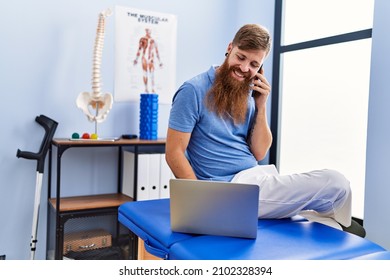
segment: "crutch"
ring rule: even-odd
[[[58,124],[57,122],[43,115],[35,117],[35,121],[41,125],[45,130],[45,134],[43,139],[38,153],[29,152],[18,150],[16,155],[19,159],[21,157],[23,158],[37,160],[37,172],[36,181],[35,198],[33,216],[32,230],[30,246],[31,248],[31,253],[30,258],[31,260],[35,259],[35,255],[37,239],[37,233],[39,214],[40,200],[41,196],[42,182],[44,167],[45,159],[52,140],[56,129]]]

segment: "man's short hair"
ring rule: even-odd
[[[267,55],[269,53],[271,46],[271,38],[268,30],[264,27],[257,24],[246,24],[239,29],[236,34],[233,40],[233,46],[237,46],[240,50],[265,50]]]

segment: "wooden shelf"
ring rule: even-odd
[[[52,142],[55,146],[70,146],[74,147],[79,146],[123,146],[146,145],[165,145],[166,139],[163,138],[155,140],[132,139],[126,139],[110,140],[100,140],[86,139],[72,140],[64,138],[54,138]]]
[[[123,194],[115,193],[116,194],[111,194],[91,195],[85,196],[63,197],[60,200],[60,212],[75,211],[91,210],[92,209],[103,208],[118,207],[122,204],[126,202],[133,201],[133,198]],[[49,201],[52,207],[56,210],[56,198],[50,198]]]
[[[91,148],[106,147],[116,151],[118,158],[117,170],[118,174],[117,183],[121,183],[123,168],[123,152],[134,152],[135,154],[154,153],[161,154],[165,152],[165,147],[166,139],[147,140],[139,139],[100,139],[96,140],[88,139],[72,140],[68,138],[53,138],[51,145],[57,148],[49,150],[49,175],[52,175],[53,161],[56,160],[56,188],[52,186],[52,180],[48,180],[48,189],[49,204],[55,214],[55,219],[48,219],[48,226],[51,232],[48,232],[48,238],[54,238],[54,258],[57,260],[63,259],[63,242],[65,231],[65,221],[74,218],[117,213],[118,207],[124,203],[134,201],[132,197],[119,193],[88,195],[81,196],[63,197],[57,196],[61,191],[61,160],[64,152],[71,148]],[[131,244],[131,259],[136,259],[137,255],[137,245]],[[51,229],[51,223],[55,224],[55,234]],[[116,236],[119,237],[119,228],[117,225]],[[54,195],[51,192],[57,188],[58,192]],[[118,192],[122,187],[118,184]],[[137,182],[135,176],[134,181],[135,186]],[[135,237],[132,242],[135,243]],[[116,224],[119,225],[119,220]]]

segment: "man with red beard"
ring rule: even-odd
[[[261,66],[269,53],[271,46],[271,39],[268,31],[263,27],[256,24],[247,24],[240,28],[227,48],[225,60],[221,66],[213,66],[207,71],[185,82],[175,93],[170,114],[166,146],[166,160],[176,178],[238,182],[260,185],[259,218],[286,218],[299,214],[311,220],[317,221],[344,230],[351,225],[351,192],[349,182],[343,175],[334,170],[317,170],[300,174],[280,175],[273,165],[261,165],[257,163],[265,157],[272,143],[272,135],[268,124],[266,106],[271,89]],[[352,231],[362,236],[366,235],[364,229],[354,222]]]

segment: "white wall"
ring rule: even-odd
[[[272,31],[273,19],[273,4],[266,0],[201,0],[193,1],[171,0],[162,1],[154,0],[55,0],[11,0],[1,2],[0,7],[3,12],[0,18],[0,64],[1,116],[0,129],[2,136],[0,150],[0,255],[6,254],[7,259],[28,259],[30,252],[29,244],[30,240],[36,175],[36,162],[16,158],[16,150],[38,151],[44,131],[34,120],[37,115],[44,114],[60,123],[54,137],[70,137],[73,132],[93,131],[94,127],[76,106],[75,101],[79,93],[91,89],[90,81],[92,62],[92,54],[98,14],[107,8],[118,5],[178,15],[177,60],[177,86],[194,75],[223,60],[226,47],[238,27],[247,22],[254,22],[268,25]],[[84,150],[68,150],[63,157],[63,169],[67,170],[64,174],[62,184],[62,195],[80,195],[116,191],[116,154],[108,148],[101,153],[95,154],[96,150]],[[99,135],[116,136],[125,133],[138,133],[138,103],[115,103],[106,120],[99,127]],[[113,85],[114,75],[114,20],[111,16],[107,21],[102,70],[103,93],[107,91],[115,94]],[[45,169],[41,207],[37,251],[37,259],[45,259],[47,196],[47,169]],[[170,106],[164,105],[159,107],[159,137],[165,137]],[[268,67],[270,74],[272,63]]]
[[[390,113],[390,85],[389,81],[390,71],[390,43],[389,30],[390,20],[389,16],[390,12],[390,2],[386,0],[375,0],[375,7],[372,40],[372,52],[371,73],[369,107],[367,149],[365,203],[365,216],[364,223],[367,233],[367,238],[381,245],[390,250],[390,184],[389,160],[390,156],[390,131],[389,127]]]

